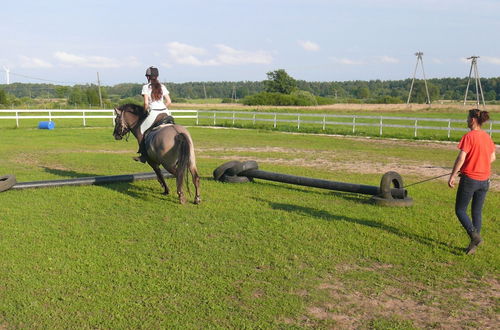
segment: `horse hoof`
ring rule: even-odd
[[[194,205],[195,204],[197,205],[201,203],[201,198],[197,197],[196,197],[194,201]]]

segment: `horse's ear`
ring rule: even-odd
[[[123,110],[119,110],[121,109],[115,107],[114,110],[117,115],[120,115],[122,111]]]

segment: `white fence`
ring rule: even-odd
[[[280,113],[233,111],[193,110],[170,110],[176,119],[196,119],[196,125],[205,124],[217,125],[222,122],[234,125],[238,122],[250,122],[254,124],[258,122],[271,124],[275,129],[280,124],[291,124],[299,130],[304,125],[311,124],[320,125],[324,131],[330,126],[348,126],[354,135],[360,127],[376,127],[380,136],[382,136],[385,128],[399,128],[412,130],[415,137],[417,137],[419,130],[434,130],[447,131],[448,139],[452,131],[467,131],[464,120],[452,119],[376,116],[319,114],[297,113]],[[82,119],[83,126],[87,126],[87,119],[110,119],[110,124],[114,126],[114,110],[66,109],[37,109],[33,110],[19,109],[11,109],[9,110],[0,110],[0,119],[6,119],[15,120],[18,128],[20,120],[29,119],[47,120],[51,121],[55,119]],[[500,122],[490,121],[488,127],[484,127],[489,134],[500,133],[500,129],[495,129]],[[453,127],[454,122],[456,126],[460,123],[459,127]]]

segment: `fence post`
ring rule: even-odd
[[[356,121],[356,117],[354,114],[353,118],[353,122],[352,133],[355,134]]]
[[[234,126],[235,124],[235,111],[233,111],[232,125]]]
[[[16,114],[16,128],[19,128],[19,117],[17,109],[15,112]]]
[[[447,133],[448,139],[450,139],[451,133],[451,119],[449,119],[448,122],[448,135]]]
[[[82,115],[83,119],[83,126],[86,127],[86,124],[85,111],[82,111],[83,117]]]
[[[493,123],[494,122],[490,121],[490,125],[489,130],[490,137],[492,137],[492,129]]]
[[[199,123],[199,110],[196,110],[196,124],[198,127]]]
[[[416,139],[417,135],[417,132],[418,120],[415,120],[414,136]]]
[[[326,128],[326,115],[324,115],[323,120],[323,130],[327,129]]]
[[[278,127],[277,126],[277,115],[275,112],[274,117],[274,128]]]
[[[213,124],[215,127],[216,123],[216,111],[214,111],[213,116]]]
[[[300,130],[300,114],[298,115],[297,124],[297,129]]]
[[[49,113],[49,121],[52,121],[51,111],[47,112]]]
[[[383,127],[382,129],[383,125],[383,119],[384,118],[380,117],[380,122],[379,127],[380,125],[379,135],[382,136],[383,132]]]

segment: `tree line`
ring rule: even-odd
[[[372,103],[399,103],[406,102],[412,79],[383,81],[383,80],[329,82],[315,82],[293,79],[283,70],[277,70],[268,73],[268,79],[263,81],[213,82],[189,82],[183,83],[163,82],[167,87],[174,102],[180,102],[191,99],[220,98],[228,102],[241,100],[256,94],[267,92],[272,92],[288,94],[312,95],[325,102]],[[23,104],[35,99],[46,99],[63,100],[70,105],[89,105],[98,106],[100,103],[98,86],[94,84],[67,86],[48,84],[20,83],[14,83],[7,85],[0,85],[0,104]],[[439,100],[449,100],[458,101],[463,100],[467,84],[468,78],[436,78],[427,80],[427,86],[432,101]],[[133,83],[124,83],[111,86],[100,86],[101,94],[106,106],[129,101],[141,101],[140,96],[142,85]],[[481,83],[486,101],[500,100],[500,77],[494,78],[481,78]],[[419,103],[426,103],[426,94],[423,80],[416,80],[410,102]],[[273,87],[276,82],[291,84],[293,90],[280,90]],[[473,80],[469,89],[468,99],[475,99],[475,85]]]

